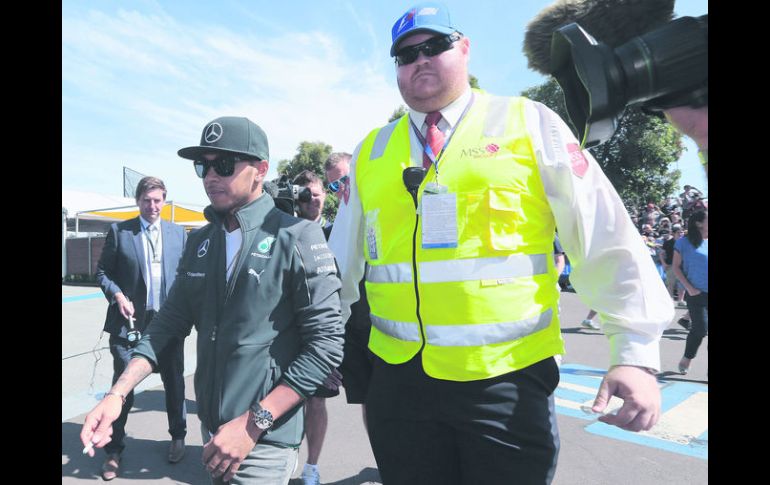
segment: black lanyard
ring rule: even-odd
[[[152,262],[155,263],[160,262],[160,259],[157,255],[156,248],[156,244],[158,243],[160,236],[160,228],[156,228],[155,231],[157,231],[157,236],[155,242],[153,243],[151,235],[149,230],[150,224],[144,228],[145,235],[147,239],[149,245],[152,252]]]

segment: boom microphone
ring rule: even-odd
[[[539,14],[529,25],[525,35],[524,48],[530,67],[544,74],[553,75],[562,89],[569,119],[575,127],[582,148],[591,147],[608,140],[616,130],[625,106],[638,105],[646,113],[658,113],[674,107],[685,106],[696,108],[708,105],[708,14],[697,17],[681,17],[672,21],[674,0],[558,0]]]
[[[551,75],[551,42],[553,33],[567,24],[577,23],[597,40],[613,47],[623,44],[632,38],[670,21],[673,17],[674,0],[558,0],[541,11],[527,26],[523,46],[524,52],[528,59],[528,67],[545,75]]]

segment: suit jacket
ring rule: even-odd
[[[125,336],[125,330],[121,335],[121,331],[128,328],[128,321],[120,313],[114,294],[121,292],[133,303],[134,309],[135,327],[144,333],[145,321],[145,309],[149,285],[144,248],[140,218],[132,219],[111,225],[97,268],[96,279],[109,303],[103,330],[113,335]],[[160,305],[164,302],[175,279],[178,265],[187,236],[182,226],[161,220],[162,254],[161,259],[162,271]]]

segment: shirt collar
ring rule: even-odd
[[[161,219],[159,217],[158,219],[155,223],[151,224],[147,221],[140,215],[139,217],[141,222],[141,224],[144,230],[148,230],[150,226],[154,226],[158,228],[159,231],[160,229],[160,223]]]
[[[472,94],[471,88],[467,87],[461,96],[440,110],[443,119],[449,124],[449,128],[453,130],[469,101]],[[428,113],[419,112],[410,108],[409,113],[410,119],[414,122],[415,126],[421,129]]]

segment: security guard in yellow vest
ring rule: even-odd
[[[366,401],[369,436],[384,484],[544,484],[552,481],[559,449],[553,394],[560,378],[554,356],[564,353],[558,314],[557,273],[551,256],[555,225],[573,266],[571,280],[584,303],[600,312],[611,346],[611,366],[597,396],[593,410],[602,411],[613,394],[626,401],[618,413],[599,419],[631,431],[647,430],[656,423],[660,410],[660,395],[654,373],[659,367],[659,338],[673,316],[673,305],[619,197],[590,154],[583,152],[565,123],[547,107],[526,99],[492,96],[468,86],[469,41],[451,25],[445,5],[425,2],[410,9],[393,24],[391,53],[396,59],[398,85],[410,113],[371,133],[358,145],[351,164],[349,197],[338,213],[329,243],[338,260],[343,278],[343,318],[358,295],[357,285],[366,267],[366,286],[373,323],[368,347],[377,355]]]

